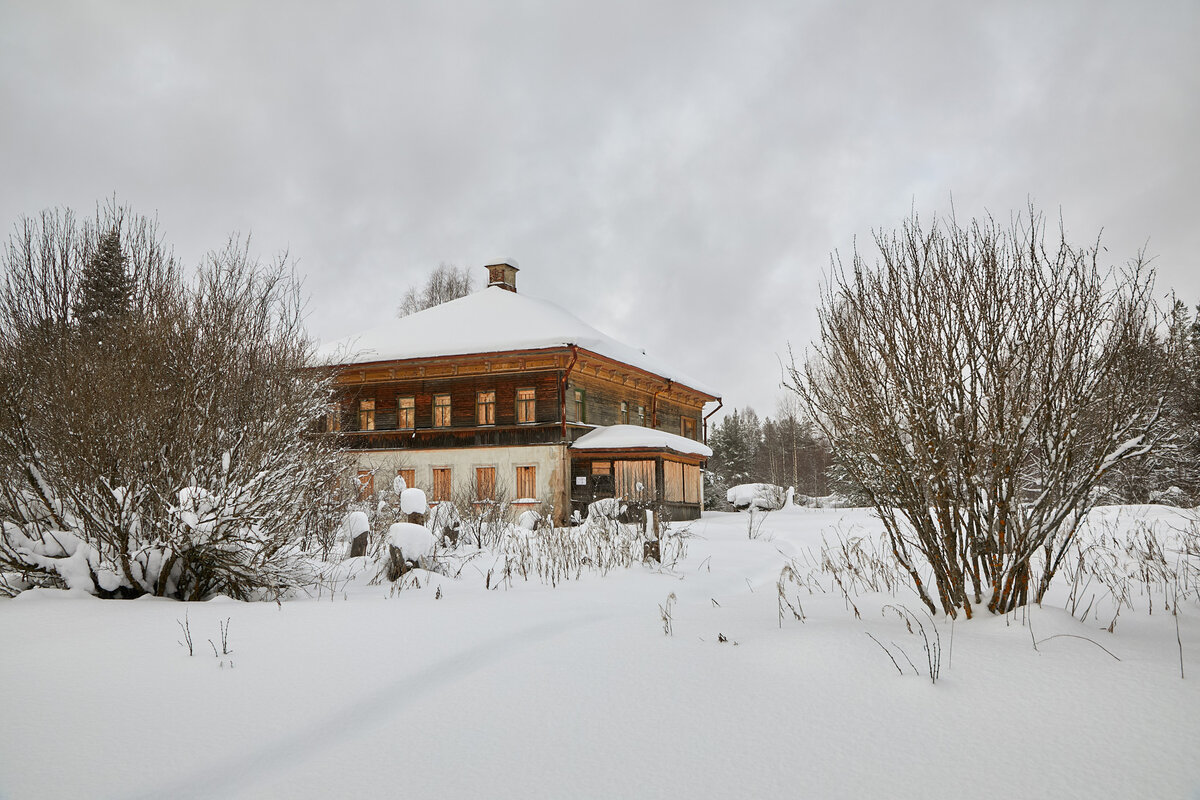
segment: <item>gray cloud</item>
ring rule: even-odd
[[[773,3],[364,3],[50,4],[10,2],[0,8],[1,222],[57,204],[86,208],[110,194],[160,218],[166,236],[189,263],[234,231],[251,231],[264,254],[288,247],[308,276],[313,334],[331,339],[389,317],[405,287],[441,261],[477,266],[499,255],[521,260],[521,290],[567,304],[589,321],[722,388],[729,403],[772,410],[779,378],[778,354],[813,337],[818,286],[830,256],[917,211],[947,213],[952,195],[959,215],[1007,214],[1032,199],[1082,241],[1101,230],[1114,263],[1122,263],[1147,242],[1163,287],[1200,302],[1200,226],[1196,226],[1200,128],[1200,9],[1193,2],[1016,4]]]

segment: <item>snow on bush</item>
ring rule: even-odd
[[[240,599],[276,597],[313,579],[301,543],[319,525],[312,513],[342,467],[332,439],[312,435],[314,426],[327,412],[331,378],[311,368],[311,347],[303,331],[300,299],[285,262],[262,267],[235,238],[186,279],[148,221],[122,209],[105,209],[92,227],[79,229],[70,217],[47,216],[26,227],[3,256],[7,266],[18,258],[22,271],[0,270],[6,302],[0,308],[0,538],[0,572],[20,574],[22,587],[78,587],[102,597],[152,595],[196,600],[220,593]],[[32,302],[52,286],[68,287],[70,295],[53,304]]]
[[[424,514],[428,514],[428,507],[425,492],[418,488],[407,488],[400,491],[401,510],[402,514],[406,515],[414,513]]]
[[[531,531],[535,529],[542,518],[541,514],[532,510],[526,510],[520,514],[517,524],[522,529]]]
[[[753,507],[757,509],[769,511],[777,510],[784,505],[785,497],[785,490],[781,487],[773,484],[763,483],[751,483],[737,485],[729,489],[726,495],[727,501],[737,509],[742,510]]]
[[[593,502],[588,505],[588,520],[598,519],[613,520],[618,519],[626,509],[619,498],[603,498]]]

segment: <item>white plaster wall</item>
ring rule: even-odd
[[[415,470],[416,485],[432,497],[432,469],[450,467],[453,492],[469,486],[474,482],[475,467],[495,467],[497,481],[510,499],[516,499],[516,466],[536,466],[537,499],[550,501],[558,508],[567,507],[565,487],[568,470],[565,444],[510,447],[492,447],[414,450],[384,450],[360,451],[356,453],[357,469],[375,472],[375,485],[379,490],[388,487],[400,468]]]

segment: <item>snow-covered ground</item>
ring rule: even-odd
[[[787,598],[802,605],[805,622],[781,605],[777,582],[789,559],[813,560],[823,538],[878,533],[878,524],[865,510],[791,509],[768,515],[750,540],[747,514],[707,514],[692,526],[687,555],[670,570],[636,566],[548,586],[532,579],[489,590],[473,563],[456,579],[426,575],[422,586],[394,593],[356,578],[321,598],[276,603],[104,601],[64,592],[32,591],[0,604],[0,798],[87,797],[630,797],[981,798],[1004,797],[1168,798],[1200,796],[1200,606],[1189,601],[1178,619],[1187,678],[1181,681],[1175,617],[1137,595],[1109,633],[1110,612],[1081,621],[1065,611],[1065,578],[1053,601],[1014,616],[935,622],[942,646],[941,679],[931,684],[921,638],[883,606],[902,603],[932,628],[911,591],[857,594],[858,620],[827,574],[784,583]],[[1145,507],[1098,510],[1092,519],[1126,531],[1139,519],[1165,526],[1184,522],[1175,510]],[[192,657],[179,644],[185,614],[196,646]],[[229,619],[228,654],[221,654],[220,623]],[[665,635],[662,608],[670,608],[672,635]]]

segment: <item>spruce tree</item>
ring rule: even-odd
[[[114,228],[100,238],[96,252],[84,266],[74,308],[75,317],[82,327],[94,327],[125,319],[129,314],[132,301],[132,279],[126,268],[127,259],[121,251],[120,234],[118,228]]]

